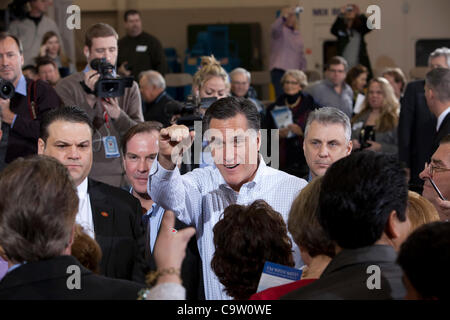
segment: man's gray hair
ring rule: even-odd
[[[154,86],[158,88],[165,89],[166,87],[166,83],[164,78],[159,72],[152,70],[146,70],[148,71],[144,71],[139,74],[139,79],[143,78],[144,76],[148,84]]]
[[[239,74],[241,73],[245,74],[247,78],[249,83],[251,82],[251,76],[250,72],[243,68],[239,67],[240,68],[235,68],[234,70],[230,72],[230,78],[232,79],[235,74]]]
[[[425,80],[427,87],[431,88],[436,94],[438,100],[444,103],[450,101],[450,69],[441,68],[437,68],[430,71],[426,74]]]
[[[431,59],[436,58],[440,56],[444,56],[446,60],[447,65],[450,69],[450,49],[446,47],[441,47],[443,48],[438,48],[433,51],[429,56],[428,62],[429,66],[431,63]]]
[[[345,133],[345,138],[348,143],[351,138],[351,126],[349,117],[345,113],[338,109],[333,107],[324,107],[315,110],[310,113],[308,117],[305,129],[305,137],[307,136],[310,126],[313,121],[316,121],[323,124],[340,124],[343,126]]]

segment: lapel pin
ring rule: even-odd
[[[110,216],[109,215],[107,212],[103,211],[101,213],[102,216],[106,217]]]

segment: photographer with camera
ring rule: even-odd
[[[366,43],[364,39],[365,35],[371,31],[373,31],[367,27],[367,17],[363,14],[361,14],[358,6],[354,4],[349,4],[340,8],[340,12],[331,28],[331,33],[337,37],[337,55],[344,57],[348,63],[349,69],[359,64],[365,66],[369,72],[369,79],[372,78],[372,71],[367,49]]]
[[[39,80],[34,81],[25,77],[22,72],[22,68],[24,61],[22,44],[16,37],[6,33],[0,33],[0,104],[3,136],[0,143],[0,171],[8,163],[19,157],[23,157],[37,153],[37,142],[39,135],[39,130],[40,122],[44,113],[50,109],[59,107],[61,102],[58,96],[52,87],[44,81]]]
[[[75,73],[61,80],[56,87],[56,91],[62,99],[65,105],[76,105],[86,111],[94,125],[93,147],[94,159],[90,177],[105,183],[115,186],[125,185],[125,179],[120,157],[120,144],[121,137],[126,131],[137,123],[143,121],[141,99],[137,83],[128,78],[117,78],[115,70],[118,50],[117,40],[118,36],[115,30],[109,25],[102,23],[97,23],[89,28],[85,35],[85,45],[83,51],[86,57],[88,64],[82,72]]]
[[[361,112],[352,118],[352,138],[354,150],[360,150],[364,149],[398,155],[398,146],[397,129],[399,117],[399,103],[395,96],[393,88],[385,78],[378,77],[371,80],[368,87],[368,93],[364,101]]]

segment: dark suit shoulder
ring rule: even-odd
[[[106,184],[102,182],[91,179],[89,179],[88,186],[88,191],[91,197],[96,198],[96,195],[101,195],[109,200],[119,200],[120,202],[124,202],[135,205],[137,203],[139,203],[139,201],[127,191],[117,187]]]

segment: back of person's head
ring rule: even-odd
[[[159,72],[152,70],[148,70],[140,73],[139,78],[140,79],[145,79],[146,82],[147,80],[147,84],[157,88],[159,88],[163,90],[166,88],[166,83],[164,78]]]
[[[403,270],[405,278],[408,299],[450,299],[450,294],[448,288],[449,283],[448,271],[450,267],[450,223],[446,222],[433,222],[421,226],[412,233],[401,246],[397,261]]]
[[[344,70],[347,71],[348,69],[348,64],[345,58],[341,56],[333,56],[333,57],[329,59],[326,65],[326,70],[329,70],[332,65],[338,65],[342,64],[344,66]]]
[[[150,133],[154,131],[158,132],[159,133],[163,127],[163,126],[160,122],[154,121],[144,121],[146,122],[141,122],[130,128],[122,137],[121,145],[122,147],[122,151],[124,155],[127,153],[127,145],[130,140],[136,135],[140,133]]]
[[[220,281],[225,287],[227,294],[236,299],[248,299],[256,290],[265,262],[268,261],[289,266],[294,266],[291,247],[292,243],[287,234],[287,229],[282,216],[263,200],[257,200],[248,206],[233,204],[226,208],[223,214],[223,218],[217,222],[213,229],[214,237],[215,252],[210,265]]]
[[[205,82],[214,77],[218,77],[222,79],[229,88],[229,78],[227,72],[223,68],[220,63],[220,62],[215,59],[213,55],[211,56],[202,56],[200,64],[200,68],[195,74],[193,78],[193,88],[201,89]]]
[[[95,38],[102,38],[114,36],[117,40],[118,39],[118,35],[114,28],[109,25],[105,23],[96,23],[98,24],[91,25],[87,31],[86,32],[85,37],[85,41],[84,45],[88,47],[90,49],[92,45],[92,40]]]
[[[223,120],[235,117],[236,115],[241,114],[245,116],[247,120],[247,125],[248,129],[260,130],[260,115],[254,103],[249,100],[245,98],[239,97],[226,97],[216,101],[207,109],[205,114],[203,118],[203,130],[206,131],[209,127],[210,123],[213,118]]]
[[[40,124],[40,133],[39,137],[46,143],[49,136],[49,126],[53,123],[57,121],[64,121],[74,123],[83,123],[89,126],[93,134],[93,127],[92,123],[89,118],[89,117],[85,111],[76,106],[66,106],[59,108],[53,109],[45,113],[42,120]]]
[[[73,256],[86,268],[97,274],[101,273],[100,272],[100,263],[102,255],[101,249],[97,241],[92,238],[86,233],[84,232],[82,227],[78,224],[75,224],[75,228],[74,239],[71,249],[71,255]]]
[[[410,222],[410,228],[411,232],[419,227],[424,224],[440,220],[439,215],[436,209],[432,203],[424,197],[413,191],[408,191],[408,195],[407,216]]]
[[[33,262],[52,258],[62,255],[72,242],[72,232],[78,207],[78,195],[67,169],[55,159],[44,156],[35,156],[25,159],[21,158],[17,159],[7,166],[0,174],[0,244],[9,261],[14,263]]]
[[[450,101],[450,69],[442,68],[435,68],[427,73],[425,78],[426,86],[434,91],[438,100],[445,103]]]
[[[331,239],[335,241],[341,248],[352,249],[372,245],[381,238],[392,212],[395,211],[397,219],[402,222],[406,221],[407,187],[405,171],[399,161],[395,156],[367,151],[353,153],[335,162],[327,171],[323,179],[320,193],[318,218],[320,223]]]
[[[288,230],[291,234],[296,244],[306,250],[310,257],[314,257],[318,255],[326,255],[332,258],[335,256],[335,247],[334,242],[330,240],[328,236],[324,231],[317,218],[317,211],[322,177],[317,177],[302,189],[300,193],[294,201],[289,214],[288,223]]]
[[[281,79],[281,83],[284,84],[284,81],[285,83],[287,77],[289,76],[295,79],[300,85],[302,89],[305,89],[308,85],[307,77],[305,73],[303,71],[295,69],[288,69],[284,74]]]
[[[441,56],[445,58],[447,65],[448,68],[450,68],[450,48],[445,47],[441,47],[436,49],[429,55],[428,64],[431,65],[431,60],[438,57],[442,57]]]
[[[345,113],[338,109],[334,107],[325,107],[319,108],[314,110],[309,113],[307,121],[305,128],[305,137],[307,137],[308,132],[312,122],[316,121],[317,122],[324,125],[333,124],[340,124],[343,126],[345,133],[345,138],[348,143],[351,138],[351,126],[349,117]]]

